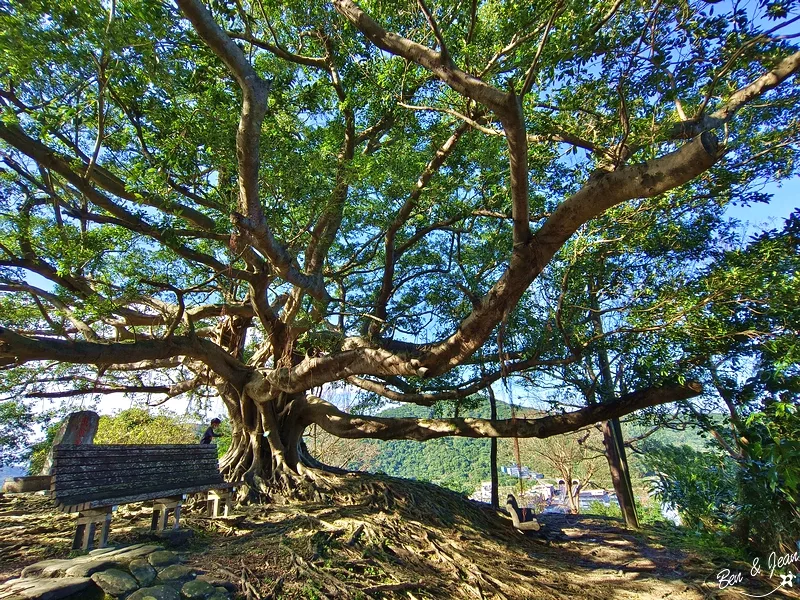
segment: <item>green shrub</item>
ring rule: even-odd
[[[27,445],[28,438],[32,433],[36,419],[28,407],[20,401],[14,400],[0,402],[0,467],[18,463],[27,459],[29,452]]]
[[[187,417],[168,411],[161,411],[157,414],[153,414],[142,408],[130,408],[112,416],[101,416],[99,421],[98,430],[94,440],[96,444],[190,444],[199,442],[199,436],[195,422]]]
[[[48,426],[45,433],[45,438],[32,446],[29,466],[28,471],[29,475],[39,475],[44,467],[45,462],[52,446],[55,437],[64,421],[60,420]]]
[[[654,490],[662,500],[676,507],[685,525],[707,535],[722,537],[727,543],[741,547],[749,546],[759,552],[790,551],[800,536],[800,511],[797,504],[800,491],[800,429],[797,411],[789,409],[777,414],[775,405],[751,416],[741,434],[743,456],[736,460],[712,451],[699,451],[686,446],[672,446],[653,443],[647,445],[641,464],[654,473],[652,480]]]
[[[757,548],[766,551],[793,551],[795,541],[800,540],[800,449],[800,407],[795,403],[781,400],[770,402],[765,409],[748,416],[742,438],[745,457],[742,461],[740,477],[740,510],[743,518],[738,532],[741,537],[747,536]]]
[[[619,505],[615,503],[611,503],[607,506],[601,502],[595,501],[589,502],[588,509],[582,510],[583,514],[617,518],[622,518],[622,514]]]
[[[676,507],[685,525],[694,528],[702,527],[709,530],[728,529],[737,513],[737,485],[738,465],[731,459],[711,451],[699,451],[687,446],[666,445],[651,441],[646,447],[641,463],[645,470],[654,473],[651,482],[653,490],[661,500]]]
[[[661,504],[657,498],[646,498],[643,502],[636,501],[636,509],[640,524],[645,525],[650,525],[667,523],[671,523],[671,521],[667,520],[662,513]]]

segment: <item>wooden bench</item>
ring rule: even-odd
[[[514,495],[508,495],[507,500],[506,508],[512,518],[513,526],[520,531],[538,531],[541,527],[530,509],[520,509]]]
[[[91,549],[97,529],[101,531],[99,547],[104,547],[107,542],[112,513],[120,505],[153,500],[151,529],[161,532],[166,528],[169,513],[174,514],[174,529],[178,529],[182,502],[187,494],[206,493],[208,515],[216,518],[222,501],[226,517],[230,506],[230,492],[240,483],[225,483],[219,471],[216,445],[75,445],[61,444],[54,447],[50,493],[57,507],[66,512],[79,513],[73,548]]]

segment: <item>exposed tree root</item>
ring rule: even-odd
[[[574,564],[562,569],[560,547],[568,548],[572,563],[580,552],[565,538],[552,542],[539,537],[527,538],[511,527],[510,520],[486,508],[473,504],[453,492],[428,484],[360,474],[337,475],[315,472],[316,484],[324,484],[330,501],[264,506],[248,505],[247,533],[242,533],[226,547],[214,551],[214,561],[233,563],[228,568],[236,571],[242,556],[247,556],[247,571],[243,571],[241,589],[248,598],[329,598],[333,599],[386,598],[436,598],[518,600],[530,598],[560,600],[579,598],[599,599],[610,597],[610,587],[588,588],[576,581]],[[637,592],[646,590],[648,583],[624,582]],[[532,557],[547,553],[547,561]],[[673,598],[695,598],[679,595]]]
[[[361,475],[333,476],[324,475],[333,501],[241,506],[232,519],[209,519],[196,510],[186,510],[181,523],[205,534],[196,536],[187,554],[191,565],[239,586],[240,598],[276,600],[399,598],[418,600],[435,598],[463,600],[488,599],[526,600],[530,599],[699,600],[706,598],[745,598],[737,593],[719,590],[713,575],[723,566],[742,569],[748,566],[714,561],[712,557],[685,554],[657,546],[667,531],[648,527],[633,535],[616,521],[599,518],[548,516],[543,520],[549,540],[524,536],[512,528],[510,519],[466,501],[463,497],[429,484]],[[0,579],[18,576],[22,567],[47,557],[65,557],[69,555],[75,519],[54,510],[49,499],[34,496],[0,499]],[[111,534],[114,544],[150,542],[150,507],[142,504],[122,506],[115,516]],[[746,590],[753,595],[769,591],[763,582]]]

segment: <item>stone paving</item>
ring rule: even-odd
[[[232,583],[209,578],[192,568],[182,564],[180,555],[151,544],[139,544],[121,548],[105,548],[91,551],[86,555],[70,559],[54,559],[38,562],[23,569],[20,578],[10,580],[0,586],[0,600],[100,600],[112,598],[122,600],[230,600],[236,588]]]

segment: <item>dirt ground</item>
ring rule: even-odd
[[[771,592],[782,579],[750,578],[749,566],[663,546],[662,541],[669,537],[669,527],[647,527],[636,533],[623,529],[618,520],[603,517],[548,515],[540,519],[544,526],[540,534],[522,534],[512,529],[508,518],[433,485],[392,479],[350,475],[330,480],[336,502],[239,507],[228,519],[211,520],[187,506],[180,522],[195,532],[191,542],[182,549],[191,565],[237,584],[244,599],[425,598],[537,600],[541,599],[698,600],[703,598],[740,599],[767,594],[771,598],[800,598],[800,583]],[[46,497],[35,495],[0,495],[0,582],[16,576],[24,566],[43,559],[69,556],[75,517],[56,512]],[[121,506],[113,518],[110,543],[121,545],[149,540],[150,511],[145,504]],[[743,573],[743,581],[721,591],[716,575],[724,568]]]

